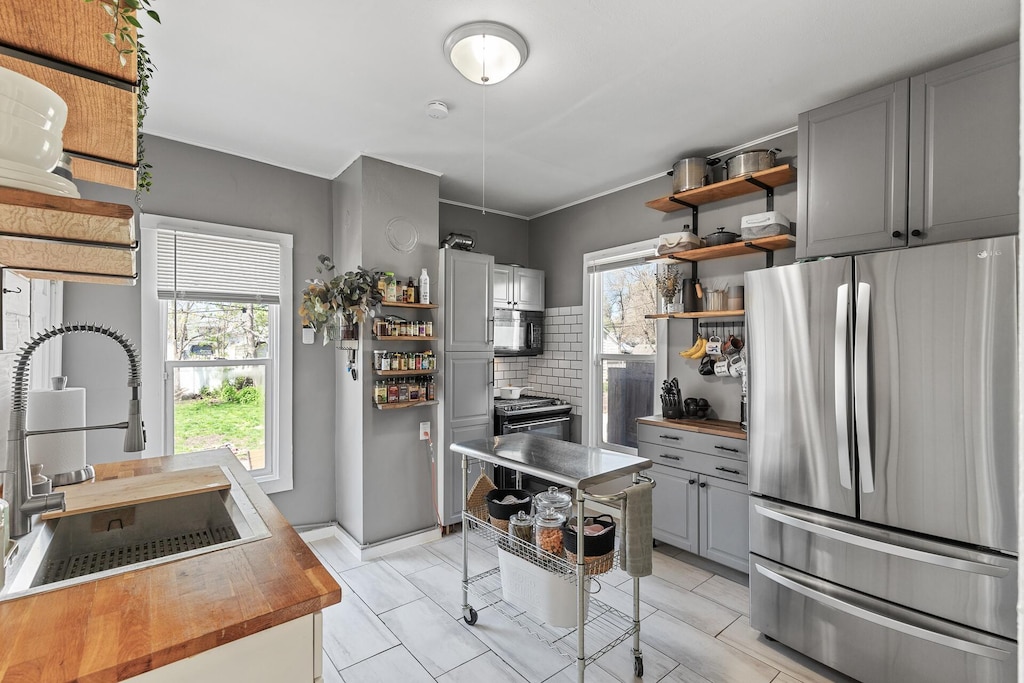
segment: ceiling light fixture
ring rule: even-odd
[[[443,46],[445,55],[457,70],[466,78],[474,83],[484,85],[493,85],[502,81],[516,71],[526,62],[528,55],[528,47],[523,37],[511,27],[499,23],[483,21],[470,23],[456,28],[446,38]]]

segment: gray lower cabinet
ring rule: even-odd
[[[1011,234],[1017,230],[1019,82],[1018,44],[1014,44],[803,113],[799,117],[798,152],[798,211],[797,258],[821,257]]]
[[[449,451],[446,460],[446,478],[445,499],[442,511],[442,521],[444,525],[451,525],[461,522],[462,500],[463,500],[462,481],[461,456]],[[490,424],[473,424],[451,429],[451,443],[487,438],[491,436],[492,428]],[[483,464],[479,461],[473,460],[470,464],[467,487],[471,488],[481,473]]]
[[[910,246],[973,238],[1000,236],[1016,232],[1018,224],[1019,76],[1019,52],[1017,43],[911,78],[910,83],[910,180],[908,223]]]
[[[445,451],[439,461],[443,470],[444,482],[441,515],[442,523],[446,525],[459,522],[462,508],[462,483],[461,456],[450,452],[450,444],[459,442],[491,437],[493,432],[493,355],[489,352],[461,353],[447,352],[444,359],[442,414],[443,434],[442,447]],[[470,476],[470,487],[474,483],[480,472],[478,467]]]
[[[681,470],[673,470],[655,465],[649,473],[656,483],[652,493],[654,538],[695,554],[699,553],[698,534],[698,518],[699,514],[698,499],[697,474]]]
[[[638,424],[638,454],[654,463],[649,473],[656,483],[653,493],[653,535],[655,539],[743,572],[748,572],[749,533],[746,441],[698,433],[648,424]]]
[[[747,573],[749,560],[748,552],[749,546],[748,485],[712,477],[700,475],[699,480],[699,554],[721,564]]]

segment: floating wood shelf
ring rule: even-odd
[[[725,311],[717,311],[682,313],[672,313],[650,314],[644,316],[648,319],[696,319],[744,316],[745,310],[727,310]]]
[[[119,284],[133,284],[136,276],[136,257],[137,247],[132,206],[63,197],[0,186],[0,264],[30,278],[36,278]]]
[[[649,201],[645,205],[653,209],[668,213],[758,192],[795,182],[797,177],[796,169],[790,165],[785,164],[737,178],[719,182]]]
[[[387,371],[375,370],[375,375],[383,377],[415,376],[433,375],[437,373],[436,369],[432,370],[391,370]]]
[[[414,401],[393,403],[381,404],[374,404],[378,410],[386,410],[410,408],[420,406],[436,405],[438,402],[435,400],[429,400],[425,401]]]
[[[375,336],[374,339],[380,341],[436,341],[438,337],[432,336]]]
[[[437,309],[439,305],[435,304],[412,303],[396,302],[381,302],[381,307],[407,308],[416,309]]]
[[[649,257],[648,262],[670,263],[687,262],[696,262],[742,255],[757,254],[788,248],[795,246],[795,236],[785,234],[715,246],[699,248],[662,255]]]

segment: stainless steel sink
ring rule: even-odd
[[[230,547],[270,536],[268,528],[231,473],[222,467],[231,484],[228,490],[202,492],[185,496],[89,513],[68,516],[37,524],[31,533],[19,539],[17,552],[8,567],[6,584],[0,591],[0,601],[68,586]]]

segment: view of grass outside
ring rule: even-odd
[[[259,469],[264,466],[265,448],[265,430],[264,425],[265,411],[263,390],[254,386],[247,386],[238,391],[232,383],[224,383],[218,392],[202,391],[193,398],[176,400],[174,404],[174,424],[175,452],[180,453],[219,448],[229,445],[248,469]]]

